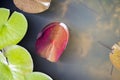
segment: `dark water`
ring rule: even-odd
[[[9,9],[13,12],[14,11],[22,12],[26,17],[28,21],[29,25],[28,31],[26,35],[22,41],[19,44],[27,49],[28,49],[31,54],[34,61],[34,71],[40,71],[45,73],[49,75],[55,80],[120,80],[120,71],[114,68],[113,73],[111,76],[110,74],[112,64],[109,59],[109,53],[112,51],[99,44],[98,41],[99,41],[110,47],[114,44],[120,41],[120,5],[119,7],[120,1],[118,0],[52,0],[51,6],[50,6],[49,10],[39,14],[31,14],[25,13],[16,8],[12,0],[0,0],[0,7],[4,7]],[[51,22],[55,22],[53,21],[59,21],[63,22],[68,25],[68,27],[70,31],[70,37],[68,45],[66,49],[60,59],[57,63],[53,63],[49,62],[42,58],[37,55],[34,48],[36,39],[38,33],[43,27]]]

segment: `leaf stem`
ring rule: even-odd
[[[105,47],[110,50],[114,50],[113,49],[103,43],[99,41],[98,42],[99,44]]]

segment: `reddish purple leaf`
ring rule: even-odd
[[[55,22],[51,23],[44,28],[43,29],[38,35],[36,43],[36,49],[38,53],[41,57],[45,58],[50,61],[53,62],[57,62],[59,59],[64,50],[65,49],[68,42],[69,36],[69,32],[67,27],[64,23],[58,22]]]

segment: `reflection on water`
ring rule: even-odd
[[[58,71],[61,76],[61,77],[57,78],[60,80],[68,79],[73,80],[71,79],[80,80],[119,80],[120,78],[120,71],[119,71],[115,69],[113,71],[113,75],[110,75],[111,67],[112,65],[109,59],[109,54],[111,51],[98,43],[98,41],[100,41],[110,47],[117,42],[120,41],[120,7],[119,5],[120,1],[118,0],[74,0],[75,1],[69,0],[63,0],[63,2],[59,3],[64,5],[61,5],[61,12],[63,12],[62,14],[60,13],[56,13],[59,15],[65,16],[60,20],[64,20],[69,26],[71,36],[70,37],[69,43],[60,61],[60,62],[57,63]]]
[[[24,13],[27,18],[29,22],[29,30],[24,40],[23,38],[23,44],[21,43],[23,45],[30,51],[34,60],[35,66],[35,70],[38,70],[46,73],[50,75],[55,80],[120,80],[120,71],[119,71],[114,68],[113,73],[114,74],[110,75],[111,67],[112,65],[109,59],[109,54],[111,51],[98,43],[98,41],[100,41],[106,45],[110,47],[117,42],[119,42],[120,40],[120,0],[52,0],[52,2],[51,6],[49,10],[45,12],[40,14],[36,14],[32,15]],[[50,22],[57,21],[61,21],[68,25],[70,32],[70,37],[68,45],[61,58],[59,62],[57,63],[50,63],[35,54],[34,47],[35,38],[37,34],[44,26]],[[3,3],[0,6],[2,7],[4,6],[11,9],[21,11],[17,9],[16,9],[11,0],[9,2],[11,1],[11,4],[9,5],[8,0],[3,0]],[[30,44],[32,45],[30,47],[29,43]],[[12,3],[12,7],[11,6]]]

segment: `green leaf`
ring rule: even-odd
[[[24,80],[24,76],[32,72],[33,70],[33,63],[32,58],[28,51],[24,48],[20,46],[16,45],[13,45],[9,46],[3,49],[1,53],[0,54],[0,64],[1,62],[0,67],[0,74],[1,74],[0,76],[3,75],[3,78],[1,79],[0,80],[10,80],[4,76],[5,74],[9,76],[9,74],[12,74],[13,79],[11,80]],[[2,69],[2,73],[1,71]],[[3,73],[4,72],[6,73]]]
[[[7,46],[11,45],[16,44],[20,41],[21,41],[21,40],[24,36],[26,34],[28,23],[27,25],[27,21],[24,15],[18,12],[14,12],[10,17],[9,19],[10,10],[9,12],[9,10],[4,8],[0,8],[0,49],[2,49]]]
[[[13,77],[9,67],[5,64],[1,62],[0,63],[0,80],[13,80]]]
[[[31,73],[26,76],[26,80],[54,80],[52,78],[45,74],[40,72],[35,72]]]

